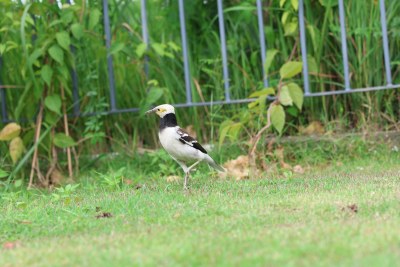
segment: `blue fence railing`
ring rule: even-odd
[[[387,18],[384,0],[379,0],[380,17],[380,21],[382,33],[382,45],[383,49],[386,83],[379,86],[360,88],[351,88],[350,83],[350,74],[348,58],[345,10],[343,0],[338,0],[341,44],[344,74],[344,85],[342,90],[315,92],[311,92],[307,58],[306,29],[305,25],[304,4],[304,0],[299,0],[299,6],[298,10],[299,24],[300,44],[303,66],[303,73],[304,97],[322,96],[371,91],[400,88],[400,84],[393,84],[392,81],[391,65],[389,51],[389,45],[387,29]],[[222,104],[245,103],[253,101],[255,99],[232,99],[230,93],[230,84],[228,64],[228,56],[226,43],[223,0],[217,0],[219,32],[220,36],[224,91],[225,99],[220,101],[196,102],[192,102],[192,94],[189,56],[187,40],[184,0],[178,0],[179,8],[179,16],[184,73],[186,92],[186,102],[182,103],[172,103],[177,107],[203,106],[208,105]],[[130,112],[135,112],[139,110],[137,107],[119,109],[116,99],[116,93],[112,54],[107,54],[107,66],[109,87],[110,103],[110,109],[107,114]],[[262,0],[256,0],[256,6],[259,36],[259,45],[261,53],[261,61],[265,63],[267,46],[265,42],[264,25],[262,5]],[[105,35],[105,45],[108,50],[111,46],[111,35],[108,0],[103,0],[103,19]],[[79,108],[79,100],[78,77],[76,71],[71,71],[72,79],[73,99],[74,103],[73,116],[83,116],[92,114],[81,114]],[[141,18],[142,36],[144,44],[148,47],[150,42],[149,32],[147,20],[147,15],[146,0],[141,0]],[[0,91],[1,111],[2,121],[5,122],[9,121],[7,110],[6,95],[5,89],[1,87],[1,79],[0,82]],[[262,64],[263,82],[264,86],[268,87],[268,78],[265,74],[264,64]],[[147,76],[149,71],[148,57],[145,56],[144,63],[144,71]],[[73,53],[74,47],[70,47]]]

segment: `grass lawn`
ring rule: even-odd
[[[397,266],[400,262],[400,161],[398,156],[388,155],[378,158],[353,159],[338,165],[333,163],[326,167],[315,167],[303,174],[289,174],[284,178],[278,174],[259,179],[239,181],[218,179],[197,171],[193,179],[191,193],[185,194],[182,189],[182,182],[167,182],[164,176],[142,177],[140,189],[136,184],[112,187],[94,182],[98,177],[92,172],[89,179],[81,181],[81,186],[73,190],[52,194],[35,191],[4,194],[0,204],[0,266],[207,266]],[[136,171],[128,167],[127,172],[134,176]]]

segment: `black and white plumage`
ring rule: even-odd
[[[159,136],[161,144],[171,157],[180,164],[185,173],[185,177],[184,188],[187,189],[189,176],[191,169],[204,160],[208,165],[223,173],[225,170],[220,166],[210,157],[205,149],[200,145],[198,141],[178,126],[173,105],[163,104],[152,109],[146,112],[146,114],[155,113],[160,117]],[[195,162],[190,166],[188,167],[187,163]]]

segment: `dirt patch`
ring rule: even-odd
[[[109,212],[102,212],[95,216],[97,219],[104,218],[111,218],[113,215]]]
[[[344,207],[343,206],[341,210],[344,211],[348,211],[354,213],[358,213],[358,209],[359,210],[357,205],[355,204],[352,204],[348,205]]]

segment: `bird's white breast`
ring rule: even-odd
[[[159,137],[161,144],[168,153],[177,160],[186,161],[204,159],[205,154],[189,145],[183,143],[179,141],[180,136],[177,132],[179,126],[174,127],[167,127],[163,129],[159,132]]]

